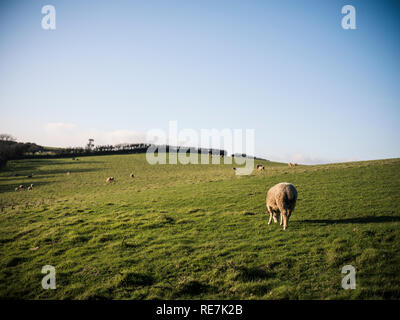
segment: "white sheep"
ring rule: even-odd
[[[291,215],[294,210],[296,203],[298,194],[296,189],[293,184],[287,183],[279,183],[268,190],[266,201],[266,205],[270,216],[268,224],[270,224],[272,219],[277,223],[277,215],[280,214],[280,226],[283,222],[283,229],[285,230],[288,226],[289,219]]]

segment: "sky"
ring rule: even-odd
[[[89,138],[94,138],[95,144],[142,143],[150,129],[168,130],[169,121],[177,121],[179,129],[192,129],[199,133],[201,129],[255,129],[255,155],[270,160],[311,164],[400,157],[400,16],[400,1],[283,0],[278,1],[236,0],[191,0],[101,1],[15,0],[0,2],[0,132],[12,134],[20,141],[50,146],[84,146]],[[56,30],[42,29],[42,6],[54,5],[56,12]],[[356,29],[342,29],[342,7],[349,4],[356,9]]]

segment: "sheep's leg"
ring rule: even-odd
[[[277,214],[275,210],[274,212],[273,219],[274,219],[274,223],[277,223],[277,219],[276,214]]]
[[[286,221],[287,219],[286,223],[286,227],[290,226],[289,225],[289,221],[291,214],[292,216],[292,212],[293,211],[289,210],[288,209],[287,214]]]
[[[287,211],[285,211],[282,213],[283,217],[283,230],[286,230],[288,226],[288,220]]]
[[[272,223],[271,222],[273,218],[273,214],[274,212],[271,207],[267,206],[267,213],[271,214],[270,215],[269,222],[268,220],[268,225]]]
[[[271,223],[272,218],[272,214],[273,213],[269,212],[270,216],[268,223],[269,226]]]
[[[282,212],[280,215],[280,224],[282,227]]]

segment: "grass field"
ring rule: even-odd
[[[144,154],[84,157],[75,162],[70,159],[12,161],[0,174],[0,298],[52,299],[334,299],[400,299],[400,159],[396,159],[288,168],[286,164],[257,161],[265,165],[265,172],[256,172],[248,176],[235,176],[231,165],[148,165]],[[286,231],[276,224],[267,225],[265,201],[267,189],[279,182],[292,182],[299,192],[297,205]],[[42,268],[45,264],[56,267],[57,289],[42,290]],[[355,290],[343,290],[341,268],[349,263],[357,269]],[[34,183],[33,191],[13,191],[17,185]],[[115,176],[116,183],[105,184],[107,176]],[[132,171],[135,175],[134,181],[128,176]],[[33,179],[25,178],[33,172]]]

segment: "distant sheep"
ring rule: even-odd
[[[279,183],[268,190],[266,201],[266,205],[270,216],[268,224],[270,224],[272,219],[277,223],[277,215],[280,214],[280,225],[284,224],[283,225],[284,231],[288,226],[289,218],[294,210],[296,203],[298,194],[296,189],[293,184],[287,183]]]
[[[24,187],[25,186],[21,185],[20,184],[19,189],[24,189]]]
[[[263,171],[265,169],[263,165],[259,164],[257,164],[257,170],[259,171]]]
[[[132,173],[131,172],[130,176],[133,180],[134,177],[134,174]]]
[[[33,184],[31,184],[27,189],[28,191],[29,189],[29,191],[33,189]]]
[[[108,177],[106,180],[107,183],[112,182],[116,181],[115,180],[114,177]]]
[[[19,191],[19,187],[17,187],[13,190],[16,192]]]
[[[70,175],[70,172],[69,171],[65,174]]]

